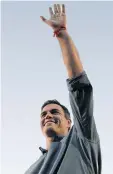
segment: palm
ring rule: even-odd
[[[60,16],[56,16],[49,20],[48,19],[48,24],[54,29],[58,28],[62,26],[65,26],[66,28],[66,16],[62,16],[64,15]]]
[[[62,26],[66,27],[66,22],[65,7],[63,3],[62,7],[62,11],[60,5],[58,4],[57,6],[55,3],[54,8],[54,13],[51,7],[49,9],[50,15],[50,19],[48,20],[41,16],[41,19],[55,30],[61,27]]]

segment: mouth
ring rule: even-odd
[[[51,120],[49,120],[45,122],[44,126],[48,123],[52,123],[56,124],[55,121]]]

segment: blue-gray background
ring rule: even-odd
[[[45,147],[45,140],[40,130],[39,119],[40,121],[40,108],[44,101],[48,99],[57,99],[71,110],[69,103],[67,86],[66,85],[67,73],[63,63],[61,51],[57,39],[53,37],[52,29],[41,21],[40,16],[42,15],[49,19],[49,13],[48,8],[57,2],[2,2],[2,109],[2,174],[23,174],[25,171],[41,154],[38,148],[40,146]],[[60,4],[65,3],[66,7],[68,30],[79,51],[82,62],[94,88],[94,99],[95,103],[94,112],[95,119],[101,141],[103,164],[103,170],[102,174],[112,174],[113,170],[113,136],[112,132],[113,122],[113,61],[113,2],[59,2]]]

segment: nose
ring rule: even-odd
[[[52,118],[53,117],[51,113],[49,112],[47,112],[45,119]]]

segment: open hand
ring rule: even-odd
[[[43,23],[44,22],[49,25],[49,26],[53,28],[54,32],[55,31],[61,27],[64,26],[62,27],[66,27],[66,19],[65,10],[65,6],[63,3],[62,6],[59,4],[54,4],[54,12],[51,7],[49,7],[50,17],[50,19],[48,20],[42,16],[39,17],[42,19]]]

